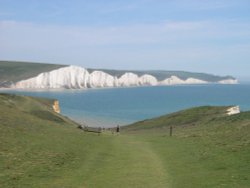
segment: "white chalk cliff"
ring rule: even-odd
[[[222,80],[217,83],[224,84],[236,84],[239,82],[237,80],[231,79],[225,79],[227,80]]]
[[[118,79],[118,86],[125,87],[134,86],[138,86],[139,84],[139,79],[138,75],[137,75],[133,73],[129,72],[124,74],[119,78]]]
[[[209,82],[193,78],[189,78],[185,80],[183,80],[179,78],[176,76],[171,76],[171,77],[164,80],[158,83],[161,85],[171,85],[186,84],[204,84]]]
[[[15,85],[16,88],[33,88],[46,89],[50,88],[54,89],[63,88],[86,88],[89,81],[89,74],[87,70],[83,68],[75,66],[68,66],[70,67],[59,68],[61,69],[54,70],[50,72],[41,73],[36,77],[21,81],[17,82]]]
[[[130,72],[125,73],[119,77],[111,75],[102,71],[94,71],[90,73],[85,69],[81,67],[75,66],[70,66],[58,69],[48,72],[42,73],[35,77],[26,80],[22,80],[16,83],[13,87],[27,89],[27,88],[34,89],[54,89],[65,88],[70,89],[93,88],[118,87],[144,86],[168,85],[185,84],[205,84],[210,82],[194,78],[190,78],[183,80],[176,76],[172,76],[163,80],[158,80],[154,76],[147,74],[140,76],[134,73]],[[230,79],[217,82],[223,84],[233,84],[237,83],[237,80]]]
[[[227,115],[232,115],[241,113],[240,112],[240,106],[234,106],[228,109],[227,110]]]
[[[145,74],[146,75],[142,75],[139,79],[139,84],[145,86],[153,86],[158,85],[158,81],[155,77],[151,75]]]
[[[116,81],[114,77],[104,72],[100,71],[95,71],[93,72],[89,75],[88,82],[90,88],[95,88],[110,87],[114,87],[115,84],[116,86]]]

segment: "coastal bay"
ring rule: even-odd
[[[239,105],[241,110],[244,111],[250,110],[250,100],[249,96],[250,92],[250,85],[246,84],[228,85],[220,85],[213,84],[209,85],[192,85],[145,87],[120,88],[77,90],[47,90],[43,91],[21,90],[2,90],[2,92],[9,92],[39,97],[58,99],[62,114],[68,116],[76,121],[90,126],[103,127],[113,127],[117,125],[124,125],[145,119],[151,118],[196,106],[210,105],[214,106],[231,105]]]

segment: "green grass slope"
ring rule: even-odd
[[[130,136],[124,135],[114,135],[108,132],[99,136],[93,133],[86,133],[76,128],[76,124],[68,119],[52,111],[50,100],[5,94],[0,94],[0,188],[16,187],[55,188],[67,187],[65,188],[90,187],[115,187],[169,187],[169,180],[167,174],[158,157],[147,143]]]
[[[224,115],[228,107],[200,107],[182,111],[155,119],[142,121],[126,127],[122,127],[122,131],[119,135],[106,131],[99,136],[94,133],[86,133],[76,128],[77,124],[67,118],[56,113],[51,108],[52,100],[5,94],[0,94],[0,187],[30,187],[41,188],[46,187],[50,188],[72,187],[77,188],[88,187],[95,187],[99,188],[106,187],[114,188],[119,187],[149,187],[164,188],[168,187],[179,188],[221,187],[242,188],[249,187],[250,183],[250,129],[250,111],[231,116]],[[173,137],[169,136],[169,125],[173,125]]]
[[[197,107],[185,110],[170,114],[155,118],[141,121],[124,127],[123,129],[128,130],[136,130],[157,129],[162,129],[166,128],[170,126],[180,126],[184,127],[186,126],[203,125],[210,121],[211,121],[220,117],[226,117],[227,109],[231,107],[223,107],[203,106],[201,107]]]
[[[46,64],[40,63],[24,62],[12,61],[0,61],[0,86],[3,85],[8,85],[9,83],[18,81],[29,78],[34,77],[43,72],[47,72],[52,70],[67,66],[67,65]]]
[[[227,107],[207,107],[209,106],[190,109],[164,116],[150,120],[145,120],[123,128],[124,131],[151,145],[155,153],[162,161],[163,165],[168,171],[172,187],[184,187],[188,188],[201,187],[232,187],[247,188],[250,184],[250,112],[244,112],[230,116],[225,115]],[[173,136],[170,138],[170,126],[173,126]]]

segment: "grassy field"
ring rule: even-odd
[[[44,99],[36,99],[29,97],[1,94],[0,97],[0,149],[0,187],[67,187],[145,187],[145,185],[151,187],[165,187],[168,182],[168,178],[161,165],[160,161],[151,148],[147,143],[139,141],[134,137],[118,135],[112,135],[110,132],[104,133],[100,136],[93,133],[85,133],[75,127],[78,126],[66,118],[54,113],[49,105],[51,102]]]
[[[142,121],[130,126],[122,127],[122,131],[119,135],[106,131],[100,135],[93,133],[86,133],[78,129],[76,124],[67,118],[55,113],[51,108],[52,100],[40,99],[28,97],[4,94],[0,94],[0,187],[77,187],[150,187],[193,187],[250,187],[250,112],[244,112],[238,115],[228,116],[224,115],[227,107],[201,107],[183,111],[151,120]],[[173,137],[169,136],[169,125],[173,125]]]
[[[227,107],[199,107],[157,118],[136,123],[130,126],[126,127],[127,134],[132,134],[138,138],[150,143],[156,154],[161,158],[163,165],[167,169],[171,182],[172,187],[233,187],[249,187],[250,183],[250,112],[243,112],[240,114],[229,116],[225,115]],[[169,137],[169,126],[173,125],[173,136]]]

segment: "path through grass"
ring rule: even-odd
[[[224,115],[225,108],[219,108],[203,107],[177,113],[156,119],[142,122],[128,128],[122,127],[122,135],[111,134],[111,132],[104,132],[99,136],[94,133],[86,133],[77,128],[76,124],[68,119],[54,112],[49,105],[51,101],[20,96],[0,94],[0,188],[11,187],[20,188],[63,188],[100,188],[104,187],[113,188],[141,187],[146,188],[162,187],[187,188],[213,187],[242,188],[249,187],[250,181],[249,155],[250,151],[250,111],[229,117]],[[170,138],[168,125],[174,125],[174,134]]]
[[[96,168],[96,172],[84,183],[89,187],[153,187],[168,187],[168,179],[167,174],[161,163],[161,160],[147,143],[138,140],[132,136],[126,136],[121,135],[112,137],[112,146],[110,150],[106,151],[99,156],[100,160],[102,161],[102,165]]]

